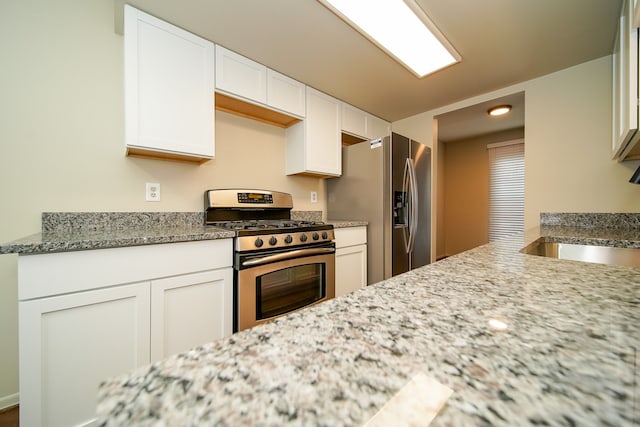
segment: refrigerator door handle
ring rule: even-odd
[[[404,243],[405,251],[408,255],[410,252],[411,237],[410,220],[410,198],[411,184],[410,169],[412,165],[411,159],[407,158],[405,164],[403,175],[403,185],[402,192],[404,200],[403,199],[404,210],[404,216],[403,239]]]
[[[407,159],[409,174],[410,195],[409,216],[409,252],[412,252],[415,245],[415,241],[417,232],[418,208],[419,207],[418,200],[417,181],[414,163],[409,159]]]

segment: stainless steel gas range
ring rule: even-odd
[[[320,222],[291,220],[292,198],[290,194],[274,191],[246,189],[217,189],[205,191],[206,224],[235,231],[234,246],[234,332],[249,328],[295,310],[333,298],[335,294],[335,248],[333,226]]]

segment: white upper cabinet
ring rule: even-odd
[[[390,123],[375,116],[368,115],[367,126],[367,137],[371,140],[391,135],[391,125]]]
[[[336,99],[307,86],[306,91],[306,119],[291,126],[286,129],[286,175],[299,174],[322,177],[341,176],[341,102]]]
[[[216,90],[219,94],[228,95],[268,109],[291,115],[298,119],[305,118],[305,85],[252,60],[216,44]],[[217,101],[226,111],[242,113],[247,116],[253,116],[258,119],[277,125],[280,120],[282,127],[297,122],[273,117],[269,114],[246,105],[231,103],[226,99],[217,97]]]
[[[359,137],[365,138],[367,134],[367,128],[366,124],[367,120],[367,113],[346,103],[342,103],[342,131]]]
[[[366,112],[346,103],[342,103],[342,131],[348,134],[365,139],[370,140],[383,137],[390,134],[390,124],[383,120]]]
[[[299,82],[273,70],[267,68],[267,104],[272,107],[295,115],[304,118],[306,114],[306,108],[305,104],[306,96],[305,85]]]
[[[257,102],[264,104],[267,102],[267,67],[216,44],[216,65],[215,69],[216,79],[216,90],[221,91]]]
[[[214,158],[214,44],[129,6],[125,5],[124,9],[125,127],[125,142],[128,154],[199,161]]]
[[[618,32],[615,43],[613,57],[613,81],[612,154],[615,159],[622,160],[640,159],[640,133],[638,129],[639,120],[638,97],[638,30],[633,24],[634,4],[632,0],[624,1],[619,22]]]

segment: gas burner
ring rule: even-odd
[[[254,230],[269,230],[288,229],[310,227],[326,225],[322,222],[314,221],[292,220],[242,220],[240,221],[218,221],[209,223],[209,225],[236,231],[245,230],[253,231]]]

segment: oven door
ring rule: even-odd
[[[234,325],[234,331],[243,330],[307,306],[333,298],[335,294],[335,245],[331,243],[323,246],[298,249],[291,249],[281,252],[266,254],[238,255]]]

